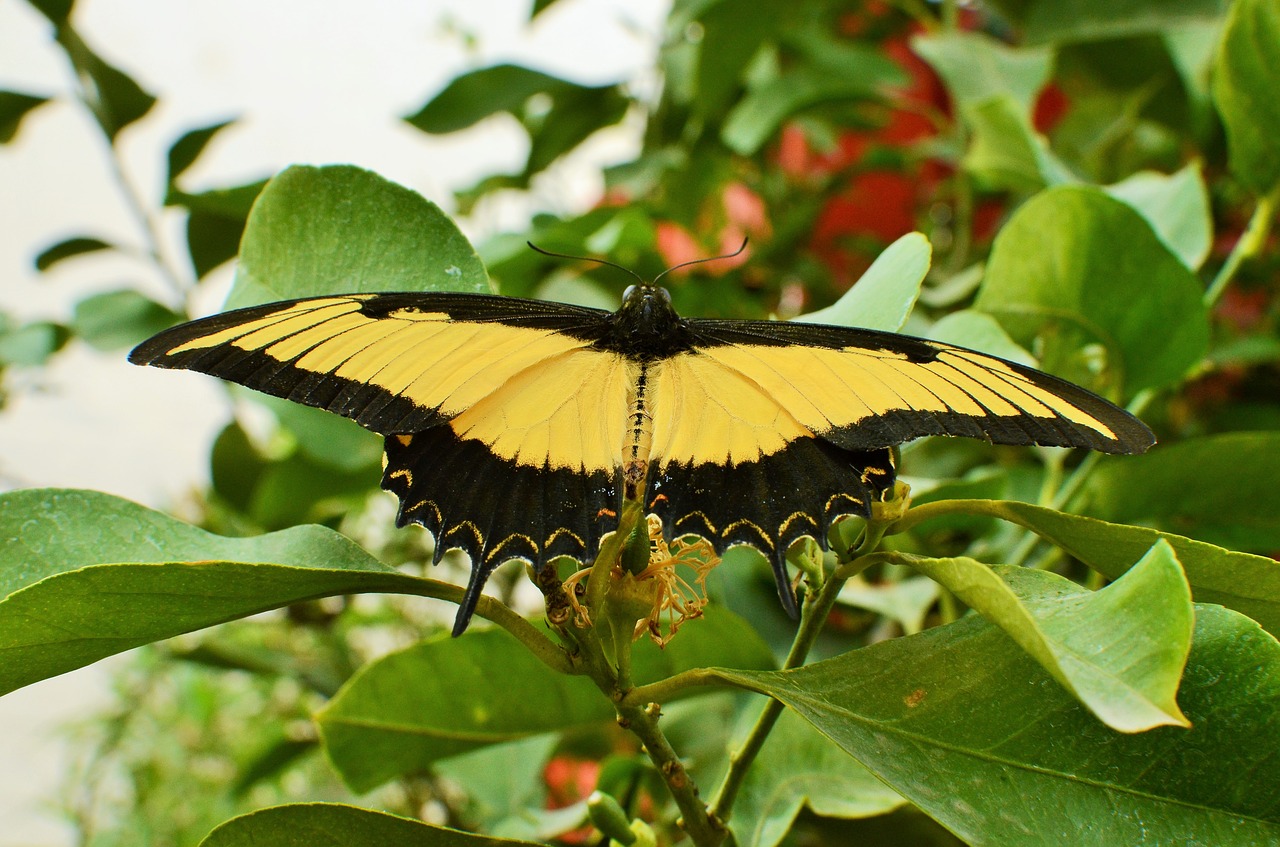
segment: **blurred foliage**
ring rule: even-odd
[[[1280,146],[1280,8],[1267,0],[1189,2],[1006,0],[980,4],[814,0],[745,6],[725,0],[675,0],[655,57],[656,92],[630,79],[593,87],[509,63],[465,72],[404,119],[423,133],[464,132],[493,115],[516,121],[530,140],[520,171],[486,176],[453,198],[464,215],[505,192],[528,192],[605,128],[643,125],[640,153],[605,170],[603,195],[592,209],[534,216],[525,230],[496,236],[477,246],[485,267],[459,260],[477,286],[485,270],[502,293],[607,306],[630,280],[611,268],[550,258],[525,248],[605,256],[648,277],[681,262],[731,252],[749,236],[750,254],[675,271],[664,278],[682,315],[789,318],[833,304],[899,236],[920,230],[933,245],[933,264],[905,330],[1029,361],[1125,403],[1139,403],[1163,445],[1148,457],[1100,463],[1050,450],[1019,450],[935,439],[904,446],[902,468],[922,504],[977,496],[1052,505],[1237,547],[1252,568],[1277,554],[1274,435],[1280,428],[1280,256],[1267,228],[1275,211]],[[274,803],[351,798],[322,756],[312,717],[362,666],[441,631],[433,607],[410,599],[306,602],[142,651],[118,675],[120,708],[75,729],[87,752],[65,806],[86,845],[194,845],[227,817]],[[379,442],[353,424],[301,407],[231,392],[234,419],[211,445],[211,488],[194,494],[203,528],[243,537],[311,521],[344,531],[382,561],[418,574],[432,552],[426,533],[391,530],[393,506],[377,488]],[[632,739],[605,721],[493,746],[405,770],[361,803],[499,836],[590,844],[583,799],[596,786],[673,837],[671,801]],[[45,365],[70,343],[118,351],[181,317],[207,274],[238,254],[247,218],[266,180],[192,194],[181,181],[229,119],[186,131],[164,152],[165,188],[138,216],[136,244],[122,245],[82,232],[35,250],[41,273],[115,252],[154,266],[172,287],[165,304],[128,289],[82,299],[69,324],[0,318],[0,376]],[[740,844],[956,844],[956,839],[790,715],[745,787],[731,832]],[[902,567],[885,564],[849,583],[814,653],[827,657],[955,620],[964,609],[950,592]],[[92,49],[92,34],[77,31],[71,2],[35,1],[76,75],[76,90],[56,93],[86,107],[113,156],[121,130],[151,114],[156,97]],[[951,515],[892,538],[897,551],[1041,565],[1096,587],[1103,580],[1086,566],[991,516]],[[727,766],[727,748],[759,708],[744,694],[666,706],[664,727],[700,783],[710,787]],[[738,547],[711,576],[712,597],[745,618],[776,656],[785,654],[795,628],[780,610],[763,558]],[[37,119],[46,96],[0,90],[0,144]],[[183,266],[166,263],[155,221],[161,212],[186,215]],[[493,580],[505,601],[523,603],[521,571],[508,567]],[[271,257],[247,237],[241,258],[250,265]],[[1240,643],[1265,636],[1219,622]],[[1041,800],[1061,801],[1068,790],[1049,787]],[[397,199],[411,220],[416,200]]]

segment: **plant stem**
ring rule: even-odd
[[[138,226],[143,242],[144,254],[185,307],[186,296],[191,286],[165,259],[161,250],[161,238],[153,215],[149,212],[138,191],[126,173],[120,153],[113,140],[99,121],[93,120],[94,125],[99,128],[106,143],[109,170],[120,191],[126,207]],[[76,73],[76,97],[85,110],[94,115],[94,109],[86,92],[80,74]]]
[[[1234,246],[1205,293],[1204,301],[1207,306],[1213,306],[1221,296],[1226,287],[1234,277],[1243,261],[1259,253],[1265,245],[1269,231],[1276,214],[1277,206],[1280,201],[1280,185],[1277,185],[1271,192],[1260,198],[1245,230]]]
[[[711,813],[701,799],[697,788],[658,725],[660,709],[656,701],[642,705],[617,703],[619,723],[633,733],[642,741],[646,752],[671,792],[681,813],[679,824],[698,847],[716,847],[724,840],[726,833],[723,823]]]
[[[531,623],[493,597],[481,595],[474,613],[501,627],[518,640],[541,661],[553,670],[567,674],[579,674],[583,672],[569,657],[564,649]],[[385,582],[377,580],[362,588],[360,593],[389,593],[428,597],[458,603],[463,599],[464,591],[461,587],[422,577],[409,577],[403,574],[397,574]],[[320,594],[313,598],[299,599],[318,599],[328,594]],[[405,584],[405,579],[413,580],[410,585]]]
[[[140,195],[126,173],[118,149],[108,140],[110,169],[131,214],[134,218],[142,235],[145,254],[160,275],[180,300],[184,308],[187,294],[191,286],[165,259],[161,250],[161,241],[154,217],[145,206]]]
[[[841,590],[846,581],[872,562],[867,557],[880,541],[889,522],[869,520],[860,543],[839,560],[833,573],[825,581],[817,593],[808,593],[803,604],[800,624],[782,669],[787,670],[803,665]],[[731,755],[728,771],[710,805],[711,815],[720,820],[728,820],[734,802],[748,771],[783,711],[784,705],[776,699],[768,699],[740,748]]]
[[[770,697],[765,704],[740,748],[731,755],[728,771],[710,805],[711,813],[719,819],[727,820],[746,775],[784,709],[784,704]],[[800,666],[807,656],[845,580],[830,578],[817,595],[808,595],[803,607],[800,625],[783,666],[784,670]]]

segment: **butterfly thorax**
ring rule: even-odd
[[[628,289],[618,310],[608,319],[606,332],[593,346],[597,348],[621,353],[634,360],[651,360],[665,358],[694,349],[694,334],[686,321],[675,312],[668,291],[656,285],[638,284]]]

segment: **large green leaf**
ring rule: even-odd
[[[777,722],[742,783],[728,825],[740,847],[774,847],[781,841],[804,806],[823,817],[856,818],[885,814],[907,802],[869,771],[792,712],[785,712]]]
[[[366,791],[393,777],[425,770],[435,761],[470,750],[531,735],[597,723],[613,718],[614,710],[588,679],[556,674],[523,649],[503,630],[471,632],[458,639],[442,638],[421,643],[389,655],[362,668],[316,717],[329,757],[345,781],[356,791]],[[633,672],[640,685],[692,668],[713,665],[758,668],[773,666],[772,654],[747,623],[729,612],[712,607],[701,619],[690,624],[662,651],[647,641],[634,645]]]
[[[300,297],[339,293],[399,291],[490,291],[488,277],[474,249],[449,218],[434,205],[416,193],[354,166],[292,167],[273,178],[259,196],[246,224],[235,283],[226,305],[231,308]]]
[[[1189,588],[1170,546],[1161,540],[1121,578],[1098,592],[1085,591],[1064,578],[1046,576],[1030,583],[1020,569],[992,568],[971,558],[915,559],[915,569],[939,582],[990,622],[1000,627],[1105,724],[1122,732],[1138,732],[1165,725],[1186,725],[1174,699],[1192,637],[1193,615]]]
[[[1166,541],[1175,552],[1184,570],[1196,602],[1221,604],[1252,617],[1271,633],[1280,635],[1280,563],[1271,558],[1227,550],[1214,545],[1145,527],[1116,524],[1016,501],[971,500],[962,504],[965,512],[1002,518],[1032,530],[1111,579],[1119,578],[1160,539]]]
[[[1265,193],[1280,185],[1280,99],[1275,95],[1280,88],[1280,5],[1273,0],[1234,0],[1219,47],[1218,63],[1213,82],[1213,95],[1226,130],[1231,170],[1254,192]]]
[[[1090,514],[1109,521],[1152,525],[1229,548],[1268,554],[1280,548],[1280,431],[1230,433],[1199,438],[1161,447],[1143,456],[1104,461],[1089,479],[1086,508]]]
[[[975,307],[996,317],[1017,343],[1030,349],[1040,345],[1044,368],[1104,390],[1123,389],[1123,395],[1176,381],[1200,360],[1208,346],[1208,320],[1201,300],[1202,286],[1183,263],[1162,244],[1148,223],[1131,207],[1096,188],[1065,186],[1043,191],[1020,208],[997,236]],[[1099,344],[1107,353],[1102,378],[1090,377],[1095,368],[1087,348]]]
[[[471,834],[381,812],[339,804],[312,803],[271,807],[235,818],[218,827],[200,842],[200,847],[540,847],[534,843]]]
[[[921,285],[930,266],[931,244],[922,233],[914,232],[901,237],[883,251],[853,287],[831,306],[796,318],[802,322],[866,328],[895,332],[901,329],[919,297]]]
[[[1246,618],[1216,606],[1198,606],[1195,639],[1178,699],[1193,728],[1166,727],[1135,735],[1118,734],[1099,723],[998,630],[975,616],[916,635],[884,642],[797,670],[765,673],[716,671],[719,678],[781,699],[886,782],[969,843],[1000,845],[1248,845],[1280,842],[1280,733],[1274,731],[1280,710],[1280,644]],[[1020,569],[1012,584],[1019,590],[1038,591],[1045,573]]]
[[[29,112],[51,99],[7,90],[0,90],[0,144],[8,144],[16,135],[23,119]]]
[[[0,495],[0,676],[0,694],[81,667],[102,658],[147,643],[307,599],[360,592],[400,592],[459,598],[460,590],[393,570],[341,535],[320,526],[303,526],[252,538],[224,538],[119,498],[97,492],[51,489],[27,489]]]

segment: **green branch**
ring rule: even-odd
[[[567,674],[579,674],[583,671],[571,661],[565,651],[529,621],[493,597],[482,595],[477,603],[475,614],[501,627],[518,640],[541,661],[554,671]],[[384,592],[427,597],[460,604],[465,592],[461,587],[423,577],[413,577],[414,588],[406,588],[403,583],[403,575],[399,575],[393,587],[382,588],[375,586],[365,593]]]

